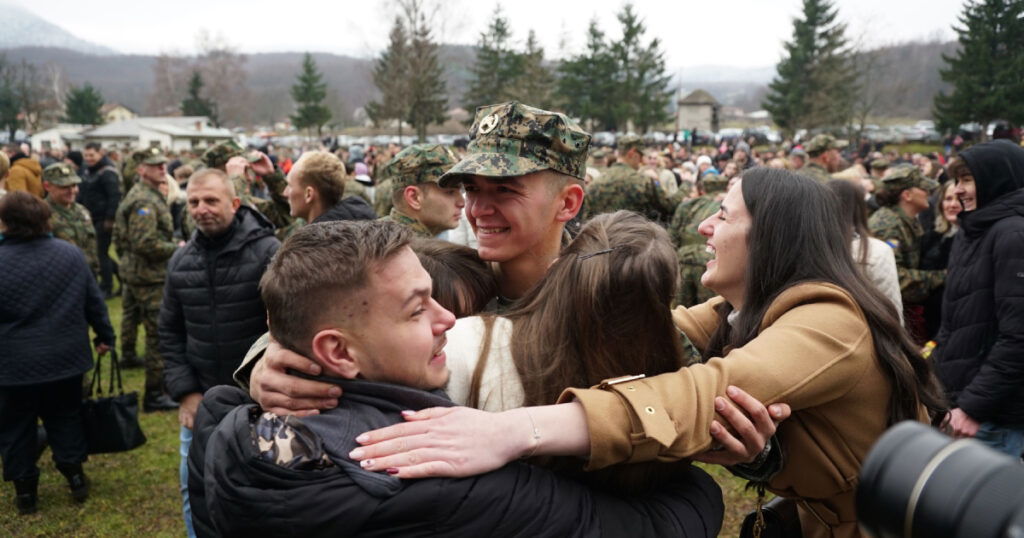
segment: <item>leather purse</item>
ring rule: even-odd
[[[97,358],[89,388],[88,396],[83,400],[81,413],[89,454],[96,454],[128,451],[144,444],[146,439],[138,420],[139,405],[137,391],[124,393],[120,369],[115,351],[111,350],[107,356],[111,364],[108,390],[105,397],[102,388],[102,371],[103,355]]]

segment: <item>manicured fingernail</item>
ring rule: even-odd
[[[737,388],[733,386],[729,386],[727,389],[727,393],[731,396],[735,396],[739,393]]]
[[[710,431],[712,435],[716,435],[718,434],[720,429],[719,425],[715,422],[713,422],[710,427]]]
[[[724,410],[726,405],[724,399],[720,397],[716,397],[715,400],[715,407],[716,411],[722,411]]]
[[[365,443],[369,441],[369,437],[368,435],[364,433],[356,437],[356,441],[359,443]]]
[[[782,412],[781,408],[775,406],[771,406],[770,410],[772,415],[777,416],[781,416]]]
[[[334,398],[340,397],[342,393],[340,387],[331,387],[328,392],[328,395]]]
[[[364,468],[367,468],[372,466],[375,460],[369,459],[360,462],[360,466]]]
[[[332,409],[336,407],[338,403],[337,400],[336,400],[330,399],[332,400],[324,400],[322,403],[322,408],[328,409]]]
[[[348,453],[348,457],[352,458],[352,459],[356,460],[363,457],[363,449],[359,448],[358,448]]]
[[[404,410],[400,412],[403,417],[408,417],[412,416],[417,412],[410,410]]]
[[[399,469],[395,468],[387,468],[386,470],[387,474],[392,475],[396,475],[399,473]]]

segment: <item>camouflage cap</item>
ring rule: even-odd
[[[902,164],[890,168],[882,179],[882,188],[887,191],[892,192],[898,192],[913,187],[917,187],[929,192],[939,187],[939,185],[935,180],[928,178],[915,166],[908,164]]]
[[[167,163],[168,161],[162,150],[158,147],[152,147],[133,153],[133,159],[137,164],[156,165]]]
[[[64,163],[55,163],[46,167],[42,174],[42,180],[57,186],[64,187],[78,184],[82,182],[81,178],[77,174],[71,165]]]
[[[600,159],[604,158],[608,156],[608,151],[602,148],[598,148],[590,151],[590,156],[596,159]]]
[[[204,164],[210,168],[217,168],[222,167],[233,157],[242,155],[245,151],[238,143],[233,140],[229,140],[217,144],[204,152],[201,158]]]
[[[700,180],[706,194],[724,192],[728,189],[729,179],[719,174],[710,173],[703,176]]]
[[[479,107],[470,132],[471,138],[465,158],[440,178],[439,183],[443,188],[453,186],[469,175],[478,175],[490,177],[509,177],[520,176],[544,170],[553,170],[583,180],[585,173],[585,163],[591,136],[563,114],[534,108],[515,101]]]
[[[432,145],[413,145],[403,149],[384,165],[380,172],[380,180],[390,179],[394,188],[402,188],[409,186],[426,183],[437,183],[440,177],[457,163],[458,159],[449,147],[438,144]]]
[[[873,170],[884,170],[889,168],[890,164],[888,160],[883,158],[879,158],[874,160],[870,162],[870,168]]]
[[[616,149],[622,154],[631,149],[637,149],[638,151],[642,151],[644,146],[642,138],[636,135],[627,134],[620,137],[616,140]]]
[[[820,134],[813,137],[804,147],[808,154],[812,156],[816,156],[830,149],[844,149],[849,143],[845,140],[837,139],[831,135],[825,134]]]

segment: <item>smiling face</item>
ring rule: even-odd
[[[216,237],[222,235],[230,227],[240,203],[240,199],[232,195],[229,189],[229,180],[225,177],[218,177],[211,171],[203,175],[198,174],[192,178],[187,188],[187,201],[189,213],[195,222],[198,229],[207,237]]]
[[[481,176],[471,176],[466,179],[464,185],[466,193],[466,215],[477,237],[479,255],[484,261],[508,262],[537,250],[547,250],[548,243],[560,241],[562,227],[558,224],[569,219],[572,215],[563,220],[560,214],[561,197],[546,181],[553,181],[546,177],[543,171],[511,178],[493,178]]]
[[[366,288],[353,298],[367,302],[368,310],[348,331],[348,352],[359,371],[359,376],[368,380],[386,382],[427,390],[443,387],[449,376],[444,350],[447,331],[454,325],[455,317],[431,298],[431,279],[411,249],[405,246],[398,253],[382,262],[372,274]]]
[[[707,268],[701,279],[701,284],[721,295],[736,309],[741,309],[746,290],[746,274],[749,250],[747,242],[752,220],[743,198],[740,180],[731,188],[722,202],[721,209],[715,214],[700,223],[698,230],[707,240],[707,250],[715,257],[707,263]]]
[[[963,209],[956,194],[956,185],[952,183],[945,189],[941,203],[941,210],[945,219],[952,224],[956,224],[958,215]]]
[[[45,180],[43,184],[49,198],[55,203],[63,207],[68,208],[74,203],[79,191],[79,186],[76,184],[65,186],[57,186]]]
[[[972,211],[977,209],[977,196],[976,183],[972,174],[963,174],[956,178],[954,193],[961,202],[964,211]]]

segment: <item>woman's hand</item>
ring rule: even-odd
[[[304,379],[287,373],[288,368],[311,375],[320,375],[321,367],[310,359],[282,347],[272,339],[260,360],[256,363],[250,376],[250,395],[264,410],[280,415],[290,415],[305,416],[317,414],[319,409],[332,408],[337,406],[342,391],[337,385]]]
[[[791,410],[787,404],[773,404],[767,408],[759,401],[737,387],[729,386],[727,390],[728,397],[740,407],[730,405],[725,398],[716,397],[715,404],[716,411],[728,421],[730,427],[739,436],[739,440],[725,427],[716,420],[712,422],[710,430],[712,436],[721,447],[695,455],[693,460],[722,465],[733,465],[752,462],[761,453],[776,430],[776,425],[790,416]]]
[[[475,475],[496,469],[524,454],[524,441],[532,440],[532,430],[523,408],[501,413],[491,413],[464,407],[448,407],[402,412],[407,422],[364,433],[355,439],[363,446],[352,451],[348,456],[359,463],[365,469],[371,471],[386,471],[401,478],[419,478],[437,476],[460,477]]]

